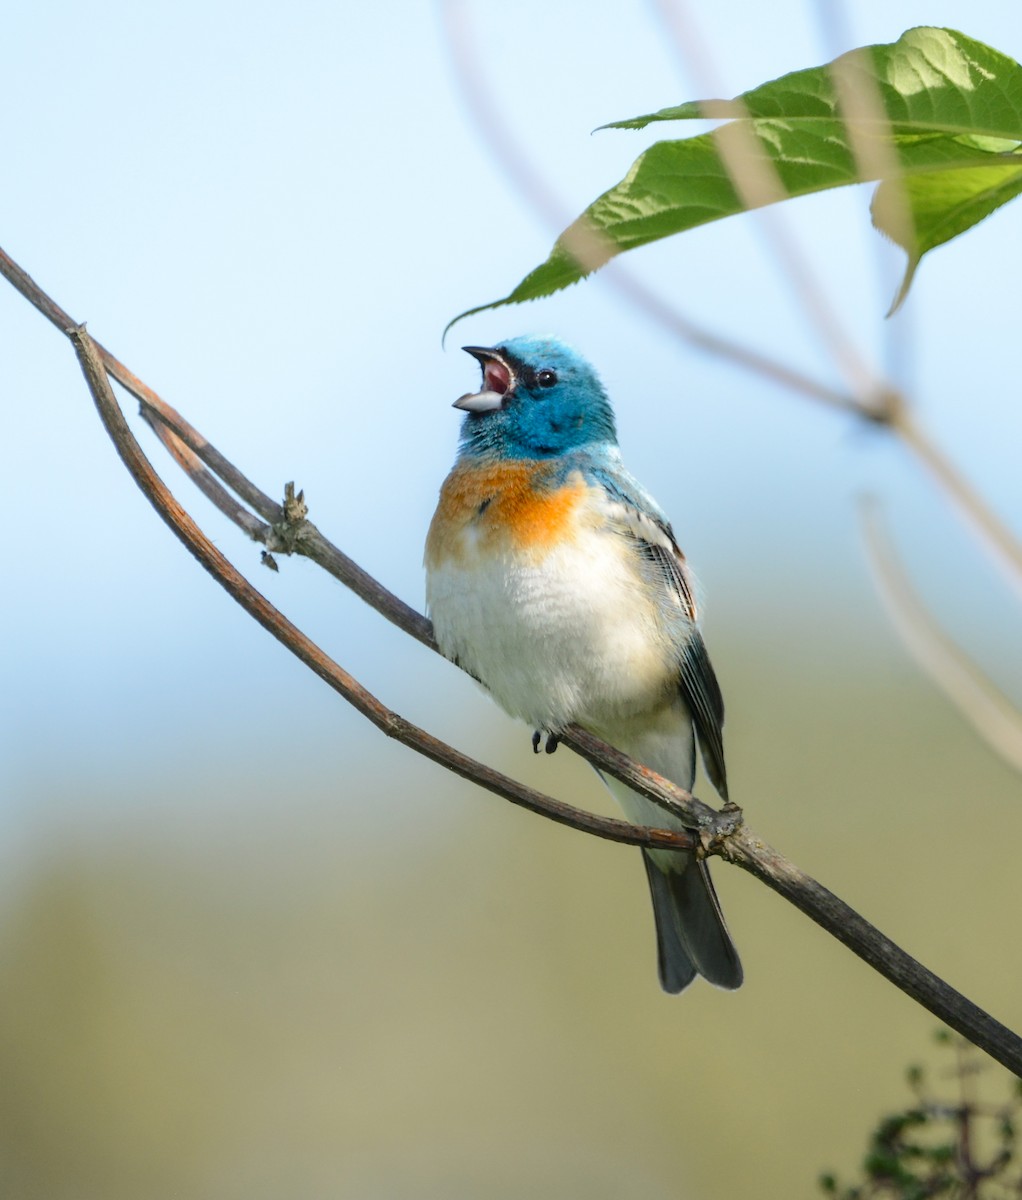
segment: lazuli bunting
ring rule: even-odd
[[[699,630],[691,577],[664,513],[621,464],[611,403],[595,370],[573,350],[551,337],[516,337],[495,348],[464,347],[482,366],[482,388],[454,402],[465,413],[457,461],[442,487],[426,544],[427,600],[437,642],[445,655],[475,676],[506,711],[536,729],[533,744],[574,722],[688,790],[693,788],[697,740],[708,775],[722,797],[728,797],[722,740],[723,700]],[[736,989],[743,980],[742,966],[726,928],[705,862],[686,852],[642,850],[655,913],[660,983],[667,992],[681,992],[698,974],[722,988]],[[681,822],[622,784],[608,777],[607,784],[631,821],[655,827],[682,828]]]

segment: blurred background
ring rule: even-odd
[[[139,495],[98,424],[68,343],[5,284],[0,289],[6,580],[0,592],[0,1192],[9,1197],[561,1197],[724,1198],[811,1195],[821,1168],[852,1169],[880,1112],[906,1102],[903,1068],[930,1055],[934,1020],[756,881],[718,863],[714,874],[748,977],[733,996],[699,983],[679,999],[657,989],[652,919],[638,855],[523,814],[387,742],[256,626],[193,563]],[[296,480],[320,529],[410,603],[422,605],[421,543],[458,433],[451,401],[477,382],[477,368],[457,347],[530,331],[560,334],[597,362],[616,404],[625,461],[669,513],[706,594],[706,636],[727,700],[731,789],[753,827],[954,985],[1015,1029],[1022,1025],[1022,960],[1015,935],[1022,808],[1019,781],[920,674],[891,628],[865,564],[855,498],[879,496],[905,563],[940,621],[1005,690],[1022,702],[1019,598],[926,476],[888,437],[668,337],[600,278],[539,304],[477,316],[439,340],[451,315],[504,294],[545,255],[558,228],[524,195],[497,155],[497,120],[568,219],[614,182],[657,133],[589,132],[602,123],[703,95],[705,71],[728,95],[918,24],[961,24],[961,5],[942,0],[864,6],[727,0],[697,13],[703,51],[694,74],[667,7],[619,2],[329,4],[54,2],[12,8],[5,20],[0,243],[51,295],[272,495]],[[784,214],[864,354],[910,389],[922,421],[1017,533],[1022,416],[1017,383],[1017,204],[926,259],[904,312],[883,320],[902,263],[869,228],[867,188],[793,202]],[[277,605],[392,707],[494,765],[579,804],[611,812],[590,769],[567,753],[533,759],[528,738],[454,669],[400,635],[308,562],[282,561],[280,575],[182,479],[144,428],[146,450],[218,543]],[[628,256],[627,269],[693,318],[836,385],[840,382],[756,218],[736,218]],[[1022,57],[1022,15],[1010,0],[975,0],[964,32]]]

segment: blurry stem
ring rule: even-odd
[[[834,409],[861,415],[861,405],[851,394],[822,383],[777,360],[765,356],[748,346],[726,338],[694,324],[676,308],[650,289],[615,261],[604,266],[600,272],[614,288],[638,310],[665,330],[699,350],[726,360],[731,364]]]
[[[884,976],[1010,1070],[1022,1076],[1022,1039],[918,963],[841,901],[744,827],[738,810],[726,809],[718,814],[666,780],[575,726],[565,730],[561,739],[594,764],[662,806],[670,809],[691,825],[692,834],[643,827],[590,814],[546,796],[457,751],[384,706],[279,612],[212,544],[164,485],[137,443],[117,403],[107,374],[114,362],[135,395],[150,391],[70,320],[61,326],[62,311],[0,250],[0,272],[71,339],[100,417],[127,469],[155,509],[195,558],[250,615],[380,730],[428,758],[516,804],[578,830],[625,843],[664,849],[693,849],[700,855],[721,855],[751,873],[789,900]],[[405,606],[378,584],[363,594],[370,604],[403,628]],[[222,460],[195,430],[161,401],[159,407],[168,422],[211,459]],[[271,532],[289,549],[301,551],[302,518],[289,530],[287,512]],[[232,487],[256,497],[269,510],[273,503],[229,463],[221,460]],[[428,622],[419,616],[418,639],[427,643]]]
[[[813,328],[844,376],[853,395],[868,405],[873,394],[886,390],[866,363],[854,340],[848,334],[826,291],[788,228],[783,214],[770,206],[788,198],[787,190],[772,160],[763,153],[744,104],[736,99],[730,102],[735,118],[715,129],[712,135],[721,160],[745,209],[754,210],[768,247],[789,282],[808,324]],[[700,91],[708,98],[721,95],[724,90],[714,70],[713,59],[684,0],[655,0],[662,20],[673,35],[674,46]]]
[[[864,502],[861,507],[862,525],[870,564],[878,592],[901,639],[922,670],[991,749],[1018,771],[1022,771],[1022,715],[946,634],[942,632],[913,588],[882,525],[879,506],[876,502]]]
[[[967,519],[984,544],[1007,570],[1014,585],[1022,588],[1022,546],[914,418],[903,394],[889,382],[871,378],[827,304],[824,292],[803,260],[799,249],[780,225],[770,225],[767,230],[801,301],[806,319],[817,325],[851,383],[858,414],[886,427],[902,441]],[[830,76],[861,179],[875,178],[903,185],[891,190],[892,220],[898,231],[894,239],[900,245],[911,245],[915,238],[914,218],[904,188],[897,156],[891,142],[879,137],[863,137],[862,130],[887,123],[881,93],[860,51],[849,51],[831,63]],[[771,197],[784,198],[783,185],[771,161],[755,153],[751,123],[740,115],[726,129],[737,125],[746,131],[746,145],[718,139],[719,153],[748,209],[770,201]],[[713,77],[711,56],[701,42],[685,0],[655,0],[665,22],[675,33],[675,43],[693,75],[701,76],[710,95],[718,85]],[[749,175],[752,167],[771,176],[762,180]]]
[[[544,179],[515,140],[491,98],[479,65],[486,61],[471,41],[466,0],[440,0],[439,7],[456,79],[467,99],[467,108],[483,140],[515,187],[545,222],[560,230],[569,220]],[[644,315],[670,333],[698,349],[829,406],[857,412],[862,408],[855,397],[818,381],[777,360],[698,325],[676,307],[646,287],[617,261],[601,268],[600,275]]]
[[[1015,587],[1022,590],[1022,544],[991,510],[980,495],[947,456],[916,421],[909,409],[900,405],[889,416],[890,426],[923,467],[932,475],[941,490],[959,511]]]
[[[912,310],[901,307],[897,321],[886,320],[883,329],[885,374],[904,391],[910,391],[908,382],[912,376],[914,339]],[[846,3],[842,0],[813,0],[812,7],[815,11],[821,41],[827,58],[833,61],[855,44]],[[868,241],[869,249],[874,260],[878,289],[882,294],[893,295],[896,289],[895,276],[904,277],[904,266],[895,267],[892,274],[892,255],[899,252],[884,238],[869,236]],[[906,191],[903,184],[894,197],[894,203],[903,207],[902,224],[913,221]],[[871,116],[876,120],[876,107],[883,108],[874,77],[868,76],[870,94],[866,105],[874,110]],[[835,78],[835,85],[840,88],[847,79],[846,75],[843,80]]]

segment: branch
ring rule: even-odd
[[[898,635],[920,668],[992,750],[1017,771],[1022,772],[1022,715],[992,682],[940,628],[913,587],[880,520],[879,506],[874,502],[860,504],[860,518],[870,566],[878,594]]]
[[[955,465],[916,421],[908,409],[903,406],[890,414],[890,427],[930,474],[941,491],[946,495],[978,537],[979,544],[985,548],[1008,576],[1017,589],[1022,589],[1022,545],[1016,537],[993,512]]]
[[[138,445],[117,404],[107,374],[112,357],[95,344],[82,327],[69,323],[64,332],[71,338],[101,418],[130,474],[167,524],[207,571],[268,631],[385,734],[511,802],[583,832],[629,844],[664,849],[693,849],[699,855],[720,855],[747,870],[790,901],[898,987],[1016,1074],[1022,1075],[1022,1039],[914,960],[843,902],[743,826],[735,809],[717,813],[658,775],[574,726],[561,739],[603,770],[680,816],[694,830],[691,834],[648,828],[587,813],[529,788],[446,745],[386,707],[305,636],[248,582],[205,536],[164,485]],[[161,401],[162,416],[188,449],[207,462],[218,457],[196,431]],[[0,250],[0,270],[44,312],[59,310]],[[406,606],[375,582],[364,598],[383,614],[401,625]],[[241,473],[230,467],[232,484],[263,497]],[[428,622],[416,613],[419,640],[427,642]],[[131,381],[133,394],[150,391],[119,364]],[[295,549],[302,553],[302,537],[294,537]]]
[[[114,396],[99,348],[82,326],[71,326],[67,331],[103,423],[127,469],[155,509],[195,558],[253,618],[380,730],[432,760],[519,805],[576,828],[611,840],[664,849],[694,849],[696,839],[685,834],[636,826],[624,821],[598,817],[546,796],[458,752],[384,706],[285,617],[214,546],[174,498],[143,453],[126,422]]]

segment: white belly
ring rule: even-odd
[[[658,607],[648,599],[618,537],[593,530],[576,540],[552,549],[542,556],[477,556],[472,549],[433,568],[427,575],[427,601],[440,649],[479,679],[507,711],[538,729],[557,729],[574,722],[590,727],[612,727],[622,719],[663,705],[675,690],[677,659]]]

